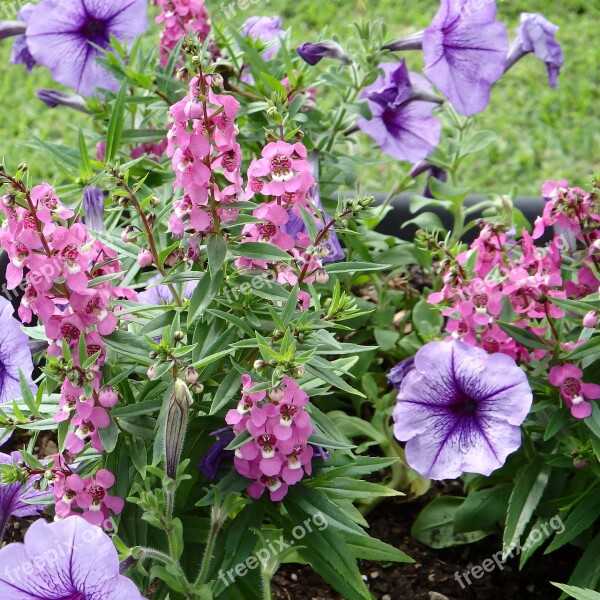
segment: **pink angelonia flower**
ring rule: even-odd
[[[105,469],[101,469],[96,473],[95,477],[90,478],[85,481],[85,491],[77,496],[77,503],[79,507],[83,509],[83,518],[93,525],[101,526],[110,519],[110,512],[117,515],[121,513],[124,507],[124,500],[120,497],[109,494],[108,490],[115,485],[115,477],[111,472]]]
[[[97,326],[98,332],[102,335],[109,335],[115,330],[117,323],[117,319],[114,313],[110,309],[110,292],[106,289],[96,288],[73,293],[70,300],[71,306],[86,327]]]
[[[66,440],[66,449],[75,454],[79,453],[84,447],[87,439],[89,438],[92,446],[95,450],[101,452],[105,450],[99,436],[98,430],[108,427],[110,423],[110,418],[106,410],[101,407],[94,407],[90,413],[89,418],[85,419],[79,416],[73,418],[71,422],[76,428],[74,432],[67,435]]]
[[[560,392],[561,396],[569,408],[573,416],[580,419],[589,417],[592,413],[592,405],[586,400],[590,399],[594,400],[600,398],[600,385],[594,384],[587,384],[582,382],[583,373],[580,368],[572,364],[565,364],[561,366],[554,366],[550,371],[548,377],[549,382],[554,386],[560,388]]]

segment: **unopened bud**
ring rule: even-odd
[[[137,259],[138,263],[142,268],[148,266],[153,263],[153,258],[152,254],[149,250],[145,249],[141,249],[138,255]]]
[[[126,243],[134,241],[134,238],[130,237],[131,232],[134,230],[133,226],[127,226],[122,232],[120,237],[122,241]]]
[[[5,207],[13,206],[15,202],[16,197],[13,192],[8,191],[3,197],[3,203]]]
[[[150,201],[151,206],[155,207],[159,206],[161,201],[160,200],[158,197],[154,196]]]
[[[327,272],[323,269],[319,268],[316,273],[315,275],[315,279],[318,284],[325,284],[329,280],[329,276]]]
[[[180,379],[175,379],[173,393],[170,400],[167,417],[165,437],[165,449],[166,473],[170,478],[175,479],[177,472],[184,443],[189,417],[189,413],[193,400],[186,384]]]
[[[590,311],[585,315],[583,319],[583,323],[584,327],[592,329],[596,328],[598,324],[598,311]]]
[[[185,335],[183,331],[178,330],[173,333],[173,337],[176,342],[178,342],[182,341],[185,337]]]
[[[582,469],[586,467],[587,466],[587,462],[585,460],[581,459],[575,459],[573,463],[574,468],[578,469]]]
[[[156,365],[152,365],[148,368],[147,375],[148,379],[153,379],[156,373]]]
[[[284,389],[280,385],[269,390],[268,395],[269,399],[273,401],[274,402],[279,402],[283,399],[284,395]]]
[[[204,390],[204,385],[201,383],[200,383],[197,382],[192,385],[192,391],[197,394],[201,394]]]
[[[265,361],[259,359],[254,362],[253,368],[258,371],[264,368],[266,365]]]
[[[304,366],[299,366],[294,368],[293,368],[291,372],[292,376],[294,379],[298,379],[302,378],[305,374],[306,370],[305,370]]]
[[[18,168],[18,170],[24,172],[28,171],[28,165],[25,163],[21,163]]]
[[[185,378],[187,382],[191,384],[195,384],[199,378],[199,374],[197,370],[193,367],[189,366],[186,371],[186,373]]]
[[[152,350],[149,354],[149,358],[151,358],[153,360],[157,358],[158,356],[157,352],[153,351]]]

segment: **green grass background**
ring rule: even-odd
[[[499,17],[514,31],[522,11],[541,12],[561,27],[559,37],[567,57],[558,89],[552,91],[547,84],[545,66],[531,56],[525,58],[495,86],[489,108],[476,118],[477,127],[494,130],[498,136],[498,144],[471,159],[467,167],[466,180],[479,192],[507,192],[515,186],[519,194],[536,194],[544,179],[564,177],[583,186],[599,168],[598,153],[600,142],[600,47],[598,41],[600,17],[600,0],[499,0]],[[317,39],[323,28],[344,38],[354,20],[385,21],[391,38],[428,26],[439,5],[438,0],[265,0],[257,1],[206,0],[214,21],[221,21],[234,10],[238,14],[229,21],[236,25],[253,15],[279,14],[291,29],[293,43]],[[16,67],[8,65],[11,41],[0,41],[0,156],[12,168],[22,161],[30,163],[37,177],[59,182],[61,177],[48,158],[22,144],[33,135],[55,142],[73,143],[78,125],[85,121],[86,116],[64,109],[49,110],[34,97],[38,87],[52,87],[53,83],[45,69],[38,67],[29,77],[22,66]],[[419,68],[419,54],[409,52],[408,59],[414,70]],[[384,160],[378,174],[389,165],[390,180],[396,170]],[[377,176],[379,188],[388,185]]]

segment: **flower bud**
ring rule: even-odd
[[[259,359],[255,361],[253,365],[253,368],[258,371],[264,368],[266,365],[265,361]]]
[[[268,395],[269,399],[273,401],[274,402],[279,402],[283,399],[284,395],[284,389],[280,385],[269,390]]]
[[[134,227],[132,226],[127,226],[122,232],[120,238],[121,236],[121,240],[125,243],[128,243],[134,241],[135,237],[130,237],[130,235],[134,229]]]
[[[146,267],[153,263],[153,257],[150,251],[146,249],[141,249],[139,253],[137,258],[138,264],[142,267]]]
[[[182,341],[185,337],[184,331],[178,330],[173,333],[173,337],[176,342],[178,342]]]
[[[204,385],[201,383],[200,383],[197,382],[192,385],[192,391],[197,394],[201,394],[204,390]]]
[[[584,316],[583,321],[583,327],[594,329],[598,324],[598,311],[590,311]]]
[[[148,370],[147,373],[148,379],[153,379],[156,373],[156,365],[151,365]]]
[[[193,367],[189,366],[186,371],[186,373],[185,378],[187,382],[191,384],[195,384],[199,378],[199,374],[197,370]]]
[[[167,417],[165,437],[165,451],[166,469],[167,475],[174,480],[176,476],[185,439],[186,431],[188,423],[190,408],[193,402],[192,397],[185,383],[180,379],[175,379],[173,393],[170,400]]]
[[[315,275],[315,279],[318,284],[324,284],[329,280],[329,276],[327,272],[323,269],[319,268],[316,273]]]
[[[118,395],[116,391],[113,387],[109,386],[104,386],[100,391],[98,395],[98,400],[101,405],[106,408],[113,408],[117,404],[118,400]]]
[[[306,370],[305,370],[304,366],[297,366],[299,367],[294,367],[291,372],[292,376],[294,379],[298,379],[302,378],[305,374]]]

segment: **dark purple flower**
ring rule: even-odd
[[[314,43],[306,42],[297,48],[297,52],[302,59],[310,65],[314,66],[320,62],[323,58],[329,58],[347,63],[349,63],[350,59],[344,52],[340,45],[330,40],[325,40],[316,44]]]
[[[31,3],[27,3],[22,6],[18,13],[19,24],[23,29],[18,33],[22,33],[24,35],[19,35],[14,39],[12,51],[10,60],[10,64],[24,64],[30,73],[36,64],[36,61],[30,53],[25,34],[27,24],[32,11],[36,7]],[[0,39],[2,38],[2,34],[0,32]]]
[[[56,90],[48,89],[43,88],[37,91],[37,97],[49,107],[54,108],[58,106],[66,106],[85,113],[89,113],[85,99],[81,96],[77,94],[72,94],[60,92]]]
[[[147,281],[147,288],[138,294],[138,298],[140,303],[153,306],[155,305],[170,304],[175,300],[167,284],[151,285],[154,283],[162,279],[162,275],[158,274]],[[198,284],[198,281],[190,281],[185,285],[184,298],[189,299]]]
[[[334,230],[330,229],[326,240],[321,243],[323,257],[322,262],[332,262],[345,259],[345,254],[338,237]],[[317,152],[313,152],[309,157],[309,163],[311,175],[317,183],[311,190],[311,195],[312,201],[316,208],[324,213],[326,218],[320,198],[319,188],[318,184],[319,178],[319,161]],[[296,239],[299,233],[308,234],[307,229],[302,218],[290,208],[288,222],[281,226],[282,231]],[[316,224],[319,231],[323,229],[323,223],[320,219]]]
[[[218,470],[223,459],[228,455],[233,456],[233,451],[224,450],[235,437],[230,427],[222,429],[209,434],[216,437],[215,441],[198,464],[198,468],[208,480],[215,480],[217,475]]]
[[[126,40],[131,43],[146,30],[146,0],[42,0],[31,13],[27,30],[27,42],[31,53],[37,62],[50,69],[55,80],[75,90],[85,96],[93,95],[97,87],[115,91],[119,88],[118,81],[96,60],[103,54],[94,45],[107,50],[110,46],[110,37],[113,36],[122,42]]]
[[[546,64],[550,87],[556,87],[558,83],[558,76],[564,63],[564,55],[560,45],[554,37],[560,28],[549,21],[541,14],[521,13],[521,26],[517,30],[517,37],[511,47],[507,61],[506,70],[510,69],[515,63],[528,53],[534,53],[536,57]]]
[[[0,40],[11,37],[18,36],[25,33],[27,26],[25,22],[21,21],[0,21]]]
[[[496,2],[487,0],[483,3],[475,3],[471,0],[441,0],[441,6],[430,27],[425,30],[422,39],[425,65],[424,71],[427,76],[448,99],[461,114],[470,115],[483,111],[488,105],[492,85],[504,74],[509,43],[506,26],[496,20]]]
[[[103,191],[96,185],[85,187],[83,193],[83,207],[86,225],[93,230],[99,232],[105,232],[104,219],[104,210],[105,200]]]
[[[259,41],[268,44],[268,48],[263,52],[262,56],[264,60],[268,60],[278,53],[281,44],[280,40],[284,33],[282,29],[282,21],[280,17],[259,16],[255,16],[247,19],[242,26],[241,32],[243,36],[249,37],[255,41]]]
[[[23,543],[9,544],[0,551],[0,597],[6,599],[25,600],[144,600],[133,582],[119,573],[119,562],[117,550],[111,540],[100,528],[90,524],[80,516],[73,516],[50,524],[38,519],[28,530]]]
[[[406,376],[414,367],[414,357],[411,357],[402,361],[397,365],[390,370],[386,377],[387,377],[388,382],[392,384],[397,390],[400,390],[400,385]]]
[[[42,491],[34,489],[33,484],[33,479],[29,480],[25,487],[20,483],[14,483],[4,484],[0,475],[0,542],[1,542],[6,525],[11,516],[18,517],[23,517],[36,516],[39,512],[45,508],[45,504],[36,504],[34,503],[48,496],[50,492],[48,490]],[[9,465],[13,465],[22,459],[20,452],[14,452],[10,455],[0,453],[0,464]]]
[[[432,164],[427,161],[422,161],[414,166],[409,173],[411,177],[415,178],[423,173],[427,173],[427,180],[425,188],[422,195],[427,198],[434,198],[433,194],[431,193],[430,184],[432,178],[436,179],[443,182],[447,182],[448,178],[448,175],[445,169]]]
[[[37,389],[32,380],[33,364],[28,344],[29,340],[27,334],[22,331],[20,322],[13,317],[14,308],[10,302],[4,298],[0,296],[0,403],[12,402],[16,398],[21,398],[20,379],[19,374],[20,370],[33,391]]]
[[[372,115],[371,121],[359,116],[357,123],[360,129],[375,140],[386,153],[395,158],[415,163],[427,157],[435,148],[439,142],[441,134],[441,123],[431,114],[435,103],[421,100],[425,94],[431,94],[431,85],[422,77],[414,73],[409,74],[404,60],[400,63],[383,63],[379,66],[385,75],[379,78],[363,92],[363,97],[367,98]]]
[[[433,479],[445,479],[456,478],[464,472],[488,475],[503,465],[508,455],[521,446],[520,426],[526,417],[532,404],[532,392],[525,373],[508,355],[500,353],[490,355],[482,349],[459,341],[429,343],[419,350],[415,357],[415,368],[407,374],[401,384],[397,403],[393,413],[395,438],[406,442],[406,458],[409,465],[424,476]]]

